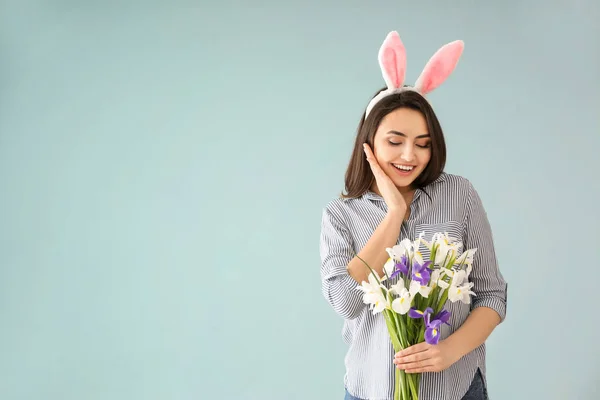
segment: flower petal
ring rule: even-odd
[[[451,314],[448,310],[444,309],[438,313],[434,318],[434,320],[438,320],[442,323],[444,323],[448,325],[450,325],[450,323],[448,322],[451,316]]]
[[[395,264],[394,260],[390,257],[385,263],[383,268],[385,273],[384,275],[386,275],[389,277],[391,276],[394,270]]]
[[[439,341],[440,336],[440,332],[438,328],[427,328],[425,331],[425,336],[424,334],[425,341],[429,344],[434,345],[438,343]]]
[[[423,318],[424,314],[424,312],[413,307],[409,309],[408,316],[414,319],[419,319]]]

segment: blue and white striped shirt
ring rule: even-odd
[[[356,397],[367,400],[389,400],[393,398],[393,387],[395,367],[393,363],[394,353],[385,321],[382,314],[373,315],[368,306],[363,303],[361,291],[355,289],[358,285],[348,273],[346,267],[356,253],[363,248],[386,214],[387,207],[382,197],[370,191],[357,199],[334,199],[323,210],[320,244],[322,289],[324,296],[335,312],[344,318],[342,337],[348,348],[345,360],[346,371],[344,381],[347,390]],[[429,241],[434,232],[445,232],[463,243],[463,249],[476,248],[470,278],[475,294],[470,305],[459,302],[447,302],[446,307],[452,314],[450,322],[451,326],[443,325],[441,331],[441,339],[446,338],[463,324],[472,309],[476,307],[488,307],[494,309],[504,321],[506,311],[507,285],[498,267],[490,225],[478,194],[470,182],[461,176],[443,173],[438,179],[424,188],[416,190],[410,208],[410,216],[402,225],[398,242],[407,237],[414,240],[421,232],[425,232],[424,239]],[[421,374],[420,400],[461,400],[479,367],[485,379],[485,345],[484,343],[444,371]],[[424,257],[429,257],[428,251],[424,246],[420,249]]]

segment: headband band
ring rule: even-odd
[[[432,56],[423,69],[414,86],[403,87],[406,73],[406,51],[397,31],[392,31],[387,36],[380,48],[378,55],[379,64],[387,88],[381,92],[370,101],[366,109],[365,119],[369,114],[373,107],[382,99],[390,95],[409,90],[413,90],[424,96],[439,87],[449,76],[453,72],[464,49],[464,42],[460,40],[449,43],[443,46]]]

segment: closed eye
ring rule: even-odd
[[[420,148],[426,149],[431,147],[431,143],[426,143],[428,144],[422,145],[417,144],[416,146]],[[393,146],[397,146],[402,144],[402,142],[398,142],[388,141],[389,144]]]

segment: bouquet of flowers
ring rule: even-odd
[[[476,294],[471,291],[473,284],[468,279],[476,249],[469,249],[461,253],[462,244],[449,237],[447,233],[434,233],[431,242],[424,241],[422,232],[415,242],[405,238],[398,245],[386,249],[389,257],[383,268],[384,276],[379,276],[366,262],[362,260],[369,269],[368,282],[364,282],[356,288],[363,292],[363,301],[370,306],[373,314],[383,313],[395,353],[423,341],[434,345],[438,343],[442,324],[449,324],[451,313],[443,307],[447,301],[470,303],[470,295]],[[396,367],[394,400],[418,400],[420,374],[408,374]],[[421,244],[427,247],[430,253],[429,259],[425,261],[419,249]],[[390,282],[397,277],[396,284]]]

